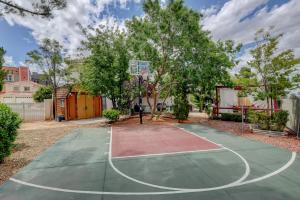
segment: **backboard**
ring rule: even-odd
[[[149,61],[135,60],[130,60],[129,63],[129,72],[131,75],[135,75],[139,76],[140,75],[144,77],[147,77],[149,73],[150,62]]]

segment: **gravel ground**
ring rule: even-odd
[[[26,165],[31,161],[37,156],[61,138],[72,131],[74,129],[84,127],[99,127],[99,124],[81,125],[77,125],[73,123],[69,122],[62,122],[48,121],[50,122],[40,121],[42,122],[27,123],[23,123],[18,131],[18,134],[13,151],[13,153],[0,164],[0,185],[10,177],[15,174],[18,170]]]

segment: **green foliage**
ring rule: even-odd
[[[211,96],[216,84],[227,84],[231,81],[228,71],[234,64],[232,55],[236,54],[236,49],[232,41],[214,43],[207,31],[202,30],[201,23],[201,15],[184,5],[184,1],[180,0],[169,1],[166,6],[161,6],[160,1],[146,0],[144,4],[145,17],[141,18],[134,18],[126,23],[129,35],[130,48],[133,53],[135,58],[151,61],[151,70],[154,74],[154,78],[151,82],[151,91],[147,94],[154,99],[152,114],[154,114],[157,98],[161,98],[161,92],[164,96],[177,96],[182,99],[177,102],[187,102],[185,99],[187,95],[197,92],[201,95]],[[186,86],[185,90],[178,89]],[[165,81],[166,79],[171,81]]]
[[[1,0],[0,3],[1,8],[0,12],[0,16],[7,13],[11,13],[18,14],[22,16],[28,15],[39,16],[46,18],[48,18],[52,16],[52,14],[53,10],[57,10],[62,9],[66,7],[66,0],[46,0],[48,1],[42,0],[38,0],[32,1],[32,9],[29,9],[13,1],[7,0]]]
[[[248,111],[247,116],[249,122],[255,124],[256,124],[260,127],[259,128],[266,130],[283,131],[285,127],[288,120],[289,113],[286,111],[279,111],[272,113],[271,117],[270,115],[269,115],[265,112],[252,111]]]
[[[256,47],[250,51],[253,59],[248,62],[248,66],[241,69],[240,73],[237,76],[237,83],[243,86],[249,90],[245,93],[250,93],[254,95],[258,99],[263,100],[267,100],[269,109],[270,107],[273,111],[272,101],[270,99],[281,97],[286,95],[290,91],[299,88],[300,81],[299,76],[298,70],[299,70],[297,65],[300,64],[300,58],[295,58],[294,51],[290,49],[279,52],[278,48],[279,42],[283,35],[281,34],[277,35],[273,35],[268,31],[261,29],[256,33],[255,40]],[[252,89],[248,88],[252,85],[257,86],[256,89]]]
[[[188,118],[189,112],[189,105],[186,97],[185,96],[177,95],[174,99],[174,109],[173,111],[176,118],[177,119],[180,121],[182,120],[186,120]]]
[[[9,107],[4,104],[0,103],[0,163],[2,162],[5,157],[10,155],[13,146],[13,142],[15,141],[17,133],[17,129],[19,128],[21,121],[21,120],[17,114],[13,112],[12,111]]]
[[[128,71],[129,65],[129,55],[128,46],[125,33],[124,33],[117,29],[117,30],[100,26],[100,27],[94,30],[95,34],[86,34],[87,40],[84,44],[85,48],[91,52],[90,56],[86,60],[85,64],[86,66],[81,78],[81,83],[85,89],[94,94],[106,96],[112,101],[113,108],[117,108],[120,110],[129,110],[132,99],[136,96],[135,91],[138,87],[134,87],[135,80],[131,81]]]
[[[117,121],[119,119],[121,112],[118,110],[112,109],[107,110],[103,111],[103,116],[113,122]]]
[[[38,50],[34,50],[27,53],[28,59],[25,61],[29,64],[33,64],[39,66],[40,68],[43,72],[44,78],[51,81],[51,85],[54,92],[54,96],[56,96],[56,88],[58,87],[60,80],[61,82],[64,77],[65,73],[65,71],[63,67],[63,57],[62,53],[63,49],[59,42],[55,40],[53,40],[46,38],[47,39],[43,39],[41,44],[40,45]]]
[[[271,117],[271,128],[272,130],[283,131],[285,127],[287,122],[288,122],[288,118],[289,114],[288,111],[277,111],[279,112],[274,112]]]
[[[230,121],[241,122],[242,120],[242,116],[241,114],[229,113],[222,113],[221,116],[221,120],[226,121]]]
[[[2,69],[2,66],[4,62],[4,57],[5,51],[1,46],[0,51],[0,91],[2,91],[5,77],[6,76],[6,72]]]
[[[271,118],[269,114],[268,116],[268,113],[264,112],[257,112],[258,124],[258,125],[261,129],[268,130],[270,129],[270,122]]]
[[[251,71],[251,68],[247,67],[242,67],[239,72],[239,73],[235,75],[235,79],[234,80],[235,84],[242,87],[238,94],[239,97],[246,97],[254,91],[255,91],[255,88],[259,86],[256,76],[256,74]]]
[[[51,99],[52,97],[52,91],[53,91],[51,87],[40,87],[33,95],[33,99],[37,102],[43,102],[45,98],[46,99]]]
[[[256,111],[250,110],[248,110],[247,115],[247,120],[249,123],[256,124],[258,123],[259,119]]]

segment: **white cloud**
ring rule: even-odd
[[[96,26],[107,20],[105,19],[99,19],[100,14],[106,9],[108,4],[120,5],[124,9],[129,1],[133,1],[137,3],[141,2],[141,0],[96,0],[94,4],[91,3],[91,0],[67,0],[67,5],[66,9],[54,11],[52,19],[45,19],[35,16],[29,16],[23,17],[13,14],[3,16],[10,25],[18,24],[26,27],[32,30],[32,34],[34,38],[38,41],[40,41],[44,38],[49,38],[54,39],[58,41],[63,45],[66,50],[68,54],[73,55],[76,53],[77,49],[80,45],[81,41],[85,39],[78,25],[80,23],[83,27],[87,27],[89,25]],[[30,8],[31,4],[27,1],[20,0],[16,0],[17,4]],[[108,16],[107,15],[108,23],[113,23],[112,17]],[[124,28],[124,22],[119,25]]]
[[[271,26],[276,26],[273,30],[275,34],[284,33],[284,35],[279,45],[281,50],[290,48],[295,50],[295,55],[300,56],[300,0],[292,0],[280,6],[274,6],[269,12],[265,5],[269,0],[231,0],[225,4],[218,13],[205,17],[203,23],[204,28],[211,31],[214,38],[217,39],[229,39],[244,43],[245,44],[253,42],[254,35],[257,30],[261,28],[267,28]],[[250,59],[249,51],[247,51],[241,57],[242,60],[239,66],[246,63],[244,62]],[[263,7],[249,18],[246,17],[250,15],[259,7]]]
[[[4,65],[9,66],[14,66],[15,64],[13,57],[11,56],[4,55]]]

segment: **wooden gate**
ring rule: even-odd
[[[69,96],[68,99],[68,120],[73,120],[77,118],[77,101],[76,94],[73,94]]]
[[[97,117],[101,116],[101,97],[94,97],[89,95],[81,94],[77,96],[77,118],[79,119],[83,119]]]

